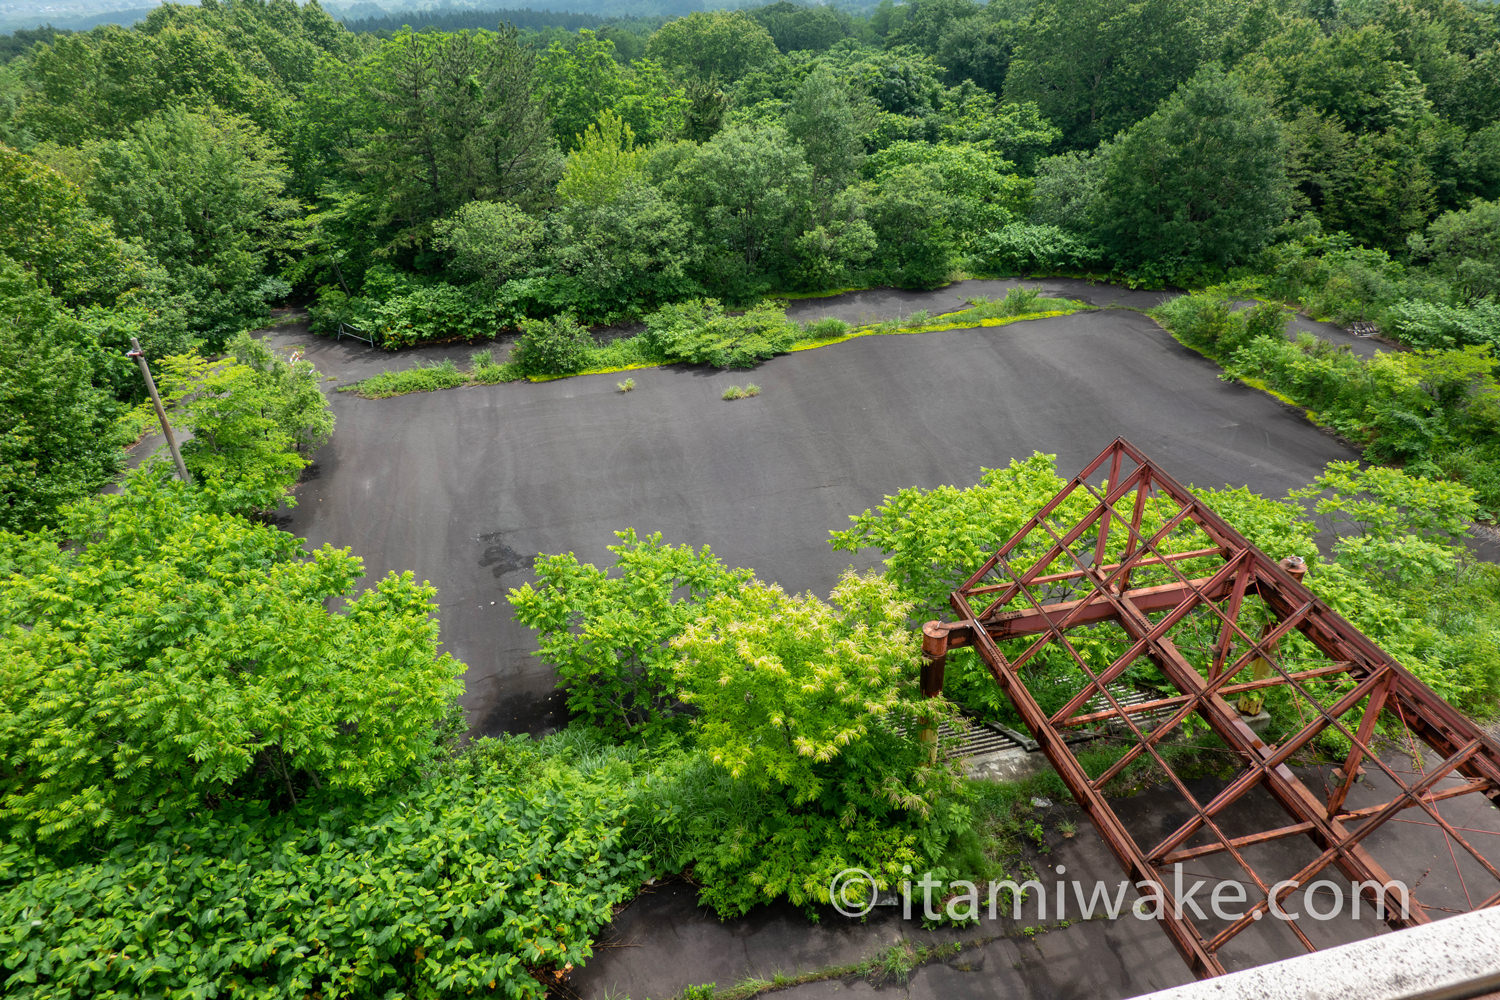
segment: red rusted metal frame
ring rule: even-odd
[[[1194,699],[1194,696],[1180,695],[1123,706],[1126,714],[1140,714],[1177,706]],[[1219,693],[1226,695],[1279,686],[1285,683],[1285,679],[1280,676],[1228,685],[1218,688]],[[1348,673],[1350,664],[1346,661],[1325,667],[1297,672],[1300,681],[1326,679]],[[1117,718],[1118,714],[1112,710],[1106,710],[1070,717],[1057,723],[1060,727],[1074,727]]]
[[[1282,761],[1290,757],[1294,750],[1310,741],[1325,728],[1331,725],[1339,729],[1364,754],[1374,759],[1374,763],[1388,774],[1400,787],[1405,787],[1400,779],[1365,747],[1363,742],[1347,729],[1339,720],[1339,716],[1353,707],[1362,697],[1369,682],[1360,685],[1353,696],[1340,701],[1334,710],[1328,711],[1273,659],[1266,657],[1267,662],[1288,681],[1291,687],[1304,697],[1320,717],[1290,741],[1283,743],[1278,755]],[[1264,780],[1272,794],[1280,800],[1294,814],[1301,812],[1296,802],[1289,803],[1283,796],[1280,777],[1262,766],[1249,774],[1249,781],[1241,786],[1239,794]],[[1500,873],[1444,820],[1437,811],[1419,800],[1419,804],[1431,815],[1451,838],[1456,841],[1480,862],[1491,874],[1500,880]],[[1238,795],[1221,797],[1206,810],[1199,809],[1194,802],[1197,815],[1182,827],[1188,834],[1203,826],[1213,814]],[[1373,865],[1373,861],[1356,850],[1356,856],[1339,860],[1339,867],[1355,881],[1362,881],[1354,870]],[[1178,495],[1172,498],[1186,509],[1197,502],[1179,486]],[[1083,487],[1089,490],[1101,504],[1108,504],[1107,498],[1100,495],[1084,482]],[[1234,531],[1226,524],[1221,524],[1222,531],[1217,534],[1228,535]],[[1232,619],[1223,616],[1226,628],[1232,627],[1239,631]],[[1118,766],[1104,776],[1096,786],[1103,786],[1101,782],[1119,771]],[[1159,555],[1152,542],[1145,542],[1145,549]],[[1307,609],[1305,605],[1293,613],[1300,619]],[[1167,565],[1170,571],[1185,583],[1180,573],[1174,567]],[[1417,920],[1427,919],[1419,908],[1414,915]],[[1170,483],[1170,477],[1161,476],[1162,483]],[[1147,857],[1158,857],[1158,851],[1151,851]],[[1381,665],[1378,670],[1384,671],[1388,665]],[[1382,874],[1378,868],[1373,868],[1376,875]],[[1181,843],[1182,838],[1174,838],[1176,843]],[[1331,816],[1334,810],[1329,810],[1325,815]],[[1317,830],[1315,825],[1314,834],[1323,832]]]
[[[1354,882],[1387,886],[1394,880],[1360,843],[1407,808],[1418,808],[1464,849],[1497,881],[1500,871],[1439,813],[1435,803],[1476,792],[1500,806],[1500,747],[1125,440],[1117,439],[1039,510],[951,596],[957,621],[927,625],[923,649],[938,665],[936,688],[924,678],[924,694],[941,689],[941,661],[948,648],[972,644],[1125,870],[1160,894],[1163,927],[1197,976],[1222,973],[1218,952],[1273,902],[1267,882],[1245,860],[1240,849],[1294,836],[1309,836],[1321,853],[1277,894],[1281,896],[1332,865]],[[1174,907],[1163,871],[1187,859],[1227,852],[1266,896],[1252,911],[1208,939]],[[1187,821],[1148,851],[1135,841],[1102,794],[1107,782],[1142,754],[1150,756],[1193,813]],[[1155,746],[1193,713],[1200,714],[1246,769],[1207,804],[1198,802]],[[1225,697],[1233,692],[1288,686],[1314,713],[1298,732],[1270,747],[1252,732]],[[1382,710],[1399,717],[1411,733],[1445,757],[1442,766],[1409,785],[1369,747]],[[1060,712],[1045,715],[1018,671],[1047,645],[1061,646],[1087,681]],[[1286,764],[1296,752],[1331,727],[1351,743],[1337,788],[1324,800],[1295,777]],[[1062,737],[1067,728],[1108,720],[1122,724],[1136,740],[1125,758],[1092,780]],[[1220,811],[1255,787],[1264,787],[1294,822],[1231,838],[1214,818]],[[1140,656],[1147,656],[1182,694],[1124,707],[1108,687]],[[1100,670],[1091,669],[1067,638],[1070,630],[1107,621],[1121,625],[1131,642],[1125,653]],[[1171,639],[1172,630],[1194,611],[1204,608],[1221,621],[1206,679]],[[1380,769],[1397,788],[1396,797],[1381,805],[1349,810],[1343,806],[1362,761]],[[1277,643],[1295,628],[1331,662],[1307,671],[1287,671],[1274,654]],[[1401,896],[1387,888],[1376,896],[1391,927],[1429,920],[1418,900],[1404,913]],[[1261,638],[1253,638],[1237,623],[1244,601],[1257,596],[1277,619]],[[1080,488],[1095,501],[1071,528],[1053,530],[1052,516]],[[1185,523],[1207,536],[1212,547],[1163,553],[1165,542]],[[1148,496],[1160,497],[1178,508],[1147,538],[1142,528]],[[1092,587],[1079,599],[1048,603],[1035,588],[1067,581]],[[1035,531],[1045,535],[1043,553],[1026,567],[1011,557]],[[1144,568],[1164,568],[1177,582],[1131,588],[1131,574]],[[1303,686],[1312,680],[1353,685],[1328,704]],[[1276,676],[1239,684],[1228,683],[1259,656]],[[1210,575],[1187,578],[1178,564],[1217,557],[1224,563]],[[1174,713],[1148,734],[1134,721],[1141,713],[1171,707]],[[998,640],[1036,636],[1013,663],[1000,652]],[[1118,527],[1127,533],[1119,561],[1107,563],[1110,536]],[[1218,842],[1184,849],[1183,842],[1205,828]],[[1080,715],[1073,714],[1097,697],[1109,708]],[[1363,703],[1362,715],[1353,730],[1341,720]],[[1087,559],[1075,550],[1096,524]],[[1245,648],[1232,664],[1227,661],[1237,634]],[[993,602],[977,613],[970,599],[993,596]],[[1060,559],[1073,563],[1073,569],[1043,573]],[[1116,507],[1132,491],[1135,498],[1128,515]],[[1308,950],[1313,944],[1293,923],[1288,925]],[[1091,481],[1108,464],[1102,492]],[[1447,778],[1463,779],[1457,787],[1435,788]],[[1480,906],[1500,905],[1498,892]],[[1147,613],[1166,613],[1154,624]]]
[[[1174,945],[1196,975],[1203,977],[1222,974],[1225,970],[1216,957],[1207,950],[1204,940],[1187,919],[1181,915],[1168,883],[1158,876],[1107,801],[1092,785],[1085,770],[1069,750],[1061,735],[1047,723],[1045,714],[1023,682],[1013,674],[993,640],[983,628],[973,630],[974,642],[982,660],[1013,703],[1070,792],[1098,830],[1109,848],[1137,885],[1149,884],[1158,895],[1162,924]],[[951,598],[959,617],[973,623],[977,617],[960,591]]]

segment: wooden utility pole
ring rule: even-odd
[[[191,479],[182,458],[149,367],[136,337],[130,337],[131,351],[127,352],[127,356],[135,359],[138,364],[150,397],[154,407],[180,479],[185,483],[190,483]]]

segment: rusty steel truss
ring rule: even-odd
[[[1269,557],[1129,443],[1118,438],[1030,519],[950,597],[957,620],[924,625],[923,693],[940,694],[948,650],[973,646],[1132,882],[1159,899],[1158,920],[1194,973],[1202,978],[1226,972],[1220,950],[1290,895],[1326,873],[1341,872],[1395,928],[1425,923],[1443,911],[1500,904],[1500,870],[1471,842],[1500,834],[1500,746],[1299,582],[1300,572]],[[1456,908],[1399,897],[1388,869],[1372,847],[1372,836],[1392,822],[1442,837],[1463,893]],[[1193,859],[1212,859],[1248,888],[1247,907],[1237,919],[1204,922],[1179,911],[1173,896],[1173,868]],[[1132,767],[1164,782],[1182,801],[1168,827],[1132,831],[1105,790]],[[1211,730],[1235,777],[1196,795],[1169,762],[1171,742],[1184,740],[1191,716],[1193,731]],[[1268,744],[1241,711],[1245,694],[1278,699],[1301,720],[1294,731]],[[1107,765],[1081,763],[1075,736],[1082,730],[1125,743],[1125,754]],[[1318,769],[1294,757],[1318,740],[1348,748],[1340,767]],[[1125,704],[1120,696],[1131,670],[1154,669],[1157,695]],[[1462,798],[1482,813],[1477,829],[1442,810]],[[1320,947],[1297,921],[1283,924],[1309,952]],[[1038,664],[1050,664],[1046,691],[1027,685]],[[1273,874],[1256,853],[1291,866]],[[1259,810],[1248,810],[1250,793],[1269,802]]]

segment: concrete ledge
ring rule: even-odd
[[[1227,975],[1146,995],[1137,1000],[1324,1000],[1464,1000],[1500,990],[1500,909],[1489,908]]]

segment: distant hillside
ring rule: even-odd
[[[45,12],[29,13],[13,8],[0,14],[0,35],[48,27],[62,30],[81,31],[105,24],[132,25],[145,18],[154,7],[153,6],[116,10],[67,12],[55,10]]]
[[[361,4],[339,17],[350,30],[358,32],[377,32],[396,31],[408,25],[417,30],[430,28],[442,31],[454,31],[480,28],[491,29],[502,22],[511,24],[520,29],[540,30],[548,28],[559,28],[569,31],[600,26],[605,19],[598,15],[529,9],[405,10],[371,16],[369,11],[373,4]]]
[[[403,3],[397,0],[380,3],[361,0],[352,4],[324,3],[325,9],[355,31],[395,30],[408,23],[415,27],[430,26],[451,30],[472,27],[491,27],[497,18],[524,28],[562,27],[569,30],[596,25],[606,19],[644,17],[679,17],[698,10],[756,6],[755,0],[592,0],[547,0],[545,10],[502,8],[486,4],[459,4],[447,2],[441,4]]]
[[[596,26],[609,19],[679,17],[697,10],[757,6],[742,0],[547,0],[548,10],[506,8],[487,3],[454,3],[449,0],[439,4],[393,0],[382,3],[359,0],[353,3],[322,3],[325,10],[352,30],[362,32],[395,31],[406,25],[443,30],[493,27],[501,20],[522,29],[560,28],[569,31]],[[109,0],[78,0],[74,4],[0,2],[0,35],[49,27],[62,30],[82,31],[103,24],[132,25],[145,18],[154,6],[109,10],[99,9]]]

